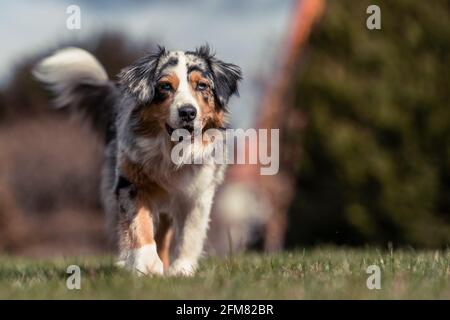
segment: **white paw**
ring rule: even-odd
[[[170,266],[168,271],[168,275],[173,276],[184,276],[188,277],[189,276],[193,276],[195,273],[195,264],[188,260],[176,259]]]
[[[121,266],[134,272],[138,275],[163,275],[163,264],[157,253],[155,243],[150,245],[146,245],[138,249],[131,250],[124,254],[125,258],[117,262],[117,266]]]

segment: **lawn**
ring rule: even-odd
[[[450,299],[450,250],[440,251],[390,250],[382,251],[375,249],[350,249],[328,247],[266,255],[248,253],[225,258],[210,257],[203,259],[196,276],[191,278],[150,278],[136,277],[115,267],[111,257],[81,257],[40,260],[25,258],[4,256],[0,257],[0,299],[7,299],[321,299]],[[81,290],[68,290],[66,286],[66,267],[72,264],[80,265],[81,271]],[[381,268],[381,289],[368,290],[366,280],[370,275],[366,273],[367,266],[376,264]]]

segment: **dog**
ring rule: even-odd
[[[202,136],[200,146],[191,150],[195,158],[211,151],[212,139],[206,134],[206,130],[212,128],[220,130],[227,126],[228,102],[231,96],[238,95],[238,86],[242,78],[241,70],[237,65],[221,61],[214,55],[207,44],[192,51],[170,51],[160,47],[122,70],[118,75],[117,81],[109,80],[104,68],[93,55],[82,49],[70,47],[60,50],[39,62],[33,71],[35,77],[48,86],[55,96],[55,106],[59,108],[67,107],[84,115],[91,120],[93,127],[105,140],[105,156],[101,186],[102,201],[110,227],[116,230],[116,240],[119,252],[118,264],[141,275],[157,275],[190,276],[194,274],[201,256],[209,222],[209,217],[215,191],[223,180],[226,165],[208,161],[198,164],[184,164],[174,163],[171,157],[171,151],[183,138],[174,141],[173,136],[175,130],[186,130],[191,138]]]

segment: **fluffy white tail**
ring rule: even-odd
[[[46,84],[55,95],[54,103],[57,108],[68,107],[78,112],[80,112],[91,120],[95,129],[102,134],[106,134],[107,141],[110,128],[113,121],[113,110],[117,95],[117,89],[113,82],[109,81],[106,71],[96,58],[88,52],[79,48],[70,47],[58,51],[52,55],[42,60],[33,70],[33,74],[37,79]]]
[[[57,96],[55,103],[57,107],[61,107],[70,105],[74,97],[72,96],[76,87],[81,84],[96,85],[104,85],[108,80],[107,74],[103,67],[93,55],[82,49],[73,47],[69,47],[58,51],[54,54],[44,59],[37,65],[33,71],[33,75],[39,80],[48,85],[50,90],[54,92]]]

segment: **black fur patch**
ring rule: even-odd
[[[137,194],[137,190],[136,188],[129,180],[122,176],[119,176],[116,183],[114,190],[116,197],[118,197],[121,191],[125,189],[129,189],[129,196],[131,199],[135,198]]]
[[[106,144],[110,142],[115,136],[115,131],[114,120],[116,116],[115,111],[115,105],[118,98],[118,91],[116,85],[112,82],[108,82],[105,84],[96,84],[80,83],[73,88],[72,98],[69,105],[65,106],[78,111],[86,118],[92,122],[92,126],[97,132],[101,134],[104,139]]]
[[[158,47],[157,51],[149,54],[138,60],[130,66],[122,70],[118,75],[119,81],[125,91],[131,96],[135,98],[138,104],[145,104],[151,102],[155,93],[155,87],[157,79],[156,76],[156,70],[158,66],[159,59],[167,53],[164,47]]]

